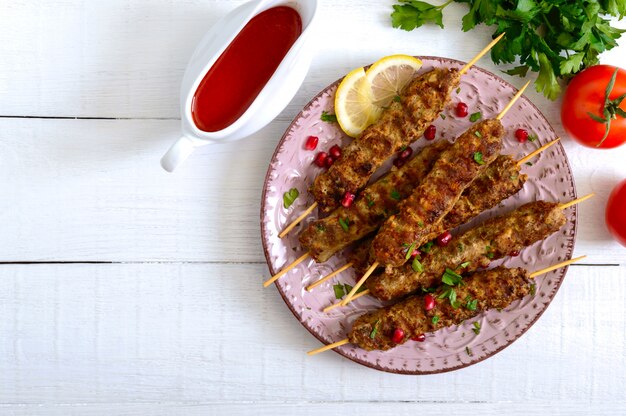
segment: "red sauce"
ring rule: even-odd
[[[212,132],[222,130],[237,120],[249,107],[271,77],[290,48],[302,32],[302,22],[298,13],[290,7],[279,6],[264,11],[252,18],[233,40],[206,74],[194,95],[192,103],[192,114],[196,126],[203,131]]]

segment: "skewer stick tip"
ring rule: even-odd
[[[559,207],[561,209],[565,209],[573,205],[575,205],[584,201],[594,196],[596,194],[593,192],[584,196],[571,201],[566,203],[560,204]]]
[[[534,272],[529,276],[533,278],[551,271],[564,267],[579,261],[587,257],[588,256],[584,255],[576,258],[571,259],[545,268]]]
[[[520,88],[511,100],[500,113],[496,118],[497,120],[501,120],[504,116],[512,107],[522,94],[529,85],[531,81],[528,81],[525,85]]]
[[[325,282],[329,280],[338,274],[351,267],[353,263],[349,262],[337,270],[336,270],[319,280],[306,287],[306,290],[310,292],[311,290]]]
[[[505,32],[504,32],[494,39],[482,50],[463,67],[459,72],[460,75],[462,75],[466,72],[483,56],[497,43],[500,41],[505,34]]]
[[[279,278],[291,270],[304,260],[309,257],[309,253],[305,253],[300,257],[287,266],[279,272],[263,283],[263,287],[267,287],[273,283]]]
[[[353,298],[356,293],[367,279],[375,270],[379,266],[379,262],[374,262],[370,267],[360,279],[341,303],[342,306],[344,306],[351,302]]]
[[[308,215],[317,207],[317,201],[310,206],[300,215],[285,228],[284,230],[279,233],[279,238],[283,238],[286,235],[296,226]]]
[[[560,137],[557,137],[557,138],[549,142],[537,149],[532,152],[518,161],[517,164],[518,167],[522,166],[523,164],[527,162],[535,156],[540,153],[557,143],[559,140],[560,142]]]
[[[326,313],[338,307],[342,306],[342,302],[340,301],[331,305],[330,305],[323,309],[323,312]],[[370,293],[369,289],[368,289],[354,295],[351,300],[353,301],[361,297],[369,294]]]
[[[349,338],[344,339],[336,342],[307,352],[307,355],[311,356],[332,349],[349,343]]]

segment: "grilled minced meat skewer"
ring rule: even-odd
[[[500,155],[463,193],[461,197],[443,220],[435,225],[431,236],[437,236],[446,230],[450,230],[467,222],[484,211],[492,208],[502,201],[518,192],[524,185],[528,175],[520,173],[519,163],[515,161],[508,155]],[[363,274],[371,265],[368,261],[371,239],[362,242],[355,250],[350,259],[357,274]]]
[[[349,341],[367,350],[387,350],[423,333],[432,332],[445,327],[455,325],[473,317],[488,309],[506,308],[515,300],[521,299],[530,293],[532,283],[528,272],[521,268],[508,269],[503,267],[499,267],[490,270],[471,273],[462,279],[462,284],[454,287],[456,298],[461,301],[468,300],[463,304],[453,304],[447,299],[439,300],[432,309],[426,310],[425,297],[446,297],[445,290],[451,290],[449,286],[443,286],[433,294],[428,294],[412,296],[394,305],[364,314],[355,321],[348,337]],[[394,338],[396,330],[402,331],[402,337]],[[478,302],[471,303],[474,299]]]
[[[376,262],[382,265],[398,267],[405,263],[410,256],[409,249],[426,243],[433,232],[434,226],[443,219],[454,206],[463,192],[486,168],[489,164],[495,160],[501,149],[504,129],[499,119],[491,119],[476,123],[460,136],[450,148],[442,153],[430,172],[408,198],[402,201],[399,213],[387,219],[372,242],[372,255]]]
[[[416,267],[412,264],[407,264],[401,267],[385,270],[380,274],[371,277],[366,283],[371,295],[381,300],[391,300],[407,295],[421,288],[425,289],[437,284],[441,276],[447,268],[455,269],[462,265],[464,272],[473,271],[489,265],[491,261],[500,259],[543,239],[557,231],[567,222],[562,207],[557,203],[536,201],[528,203],[505,215],[493,218],[471,229],[456,237],[445,247],[433,246],[430,252],[418,261],[420,265]]]
[[[408,146],[422,136],[426,128],[430,126],[449,102],[452,91],[459,85],[460,75],[457,69],[437,68],[415,78],[406,88],[399,101],[393,101],[383,113],[378,121],[366,128],[364,132],[342,150],[342,156],[325,172],[318,175],[309,190],[317,203],[320,212],[327,213],[338,207],[346,192],[356,194],[364,187],[375,170],[404,146]]]
[[[377,230],[385,219],[397,210],[400,200],[408,196],[427,174],[443,150],[452,146],[449,142],[442,140],[424,148],[403,166],[390,172],[367,187],[349,208],[339,207],[328,216],[313,222],[307,226],[299,236],[299,241],[316,262],[325,262],[334,254],[356,241]]]
[[[530,274],[522,268],[509,269],[502,267],[467,274],[463,277],[451,271],[447,272],[455,279],[452,285],[442,277],[443,285],[432,294],[414,295],[396,304],[362,315],[355,321],[347,338],[308,352],[309,356],[350,343],[357,345],[366,350],[388,350],[424,333],[438,330],[448,326],[459,325],[465,320],[470,319],[489,309],[503,309],[509,306],[515,301],[533,293],[533,278],[553,270],[569,265],[586,257],[583,256],[565,261]]]

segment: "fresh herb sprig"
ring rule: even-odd
[[[536,90],[552,100],[556,99],[562,90],[558,79],[568,79],[585,68],[599,63],[598,55],[617,46],[617,41],[625,30],[613,27],[606,15],[621,18],[626,15],[626,1],[622,0],[453,0],[459,3],[468,3],[469,11],[462,19],[462,30],[468,31],[483,23],[489,26],[497,26],[493,36],[506,32],[505,37],[492,48],[491,57],[495,64],[519,62],[516,66],[505,73],[525,77],[529,70],[539,73],[535,81]],[[411,31],[427,23],[434,23],[443,28],[442,10],[450,4],[451,0],[439,6],[416,0],[399,0],[391,16],[393,27]]]

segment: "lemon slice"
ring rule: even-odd
[[[370,124],[378,118],[382,109],[373,104],[374,98],[372,94],[372,90],[363,68],[357,68],[346,75],[338,87],[335,97],[335,111],[338,123],[344,132],[351,137],[356,137]]]
[[[416,73],[422,66],[422,61],[414,57],[407,55],[392,55],[383,58],[374,63],[366,72],[366,77],[370,86],[373,100],[373,104],[379,107],[385,107],[389,106],[393,99],[400,94],[409,82],[415,77]]]

